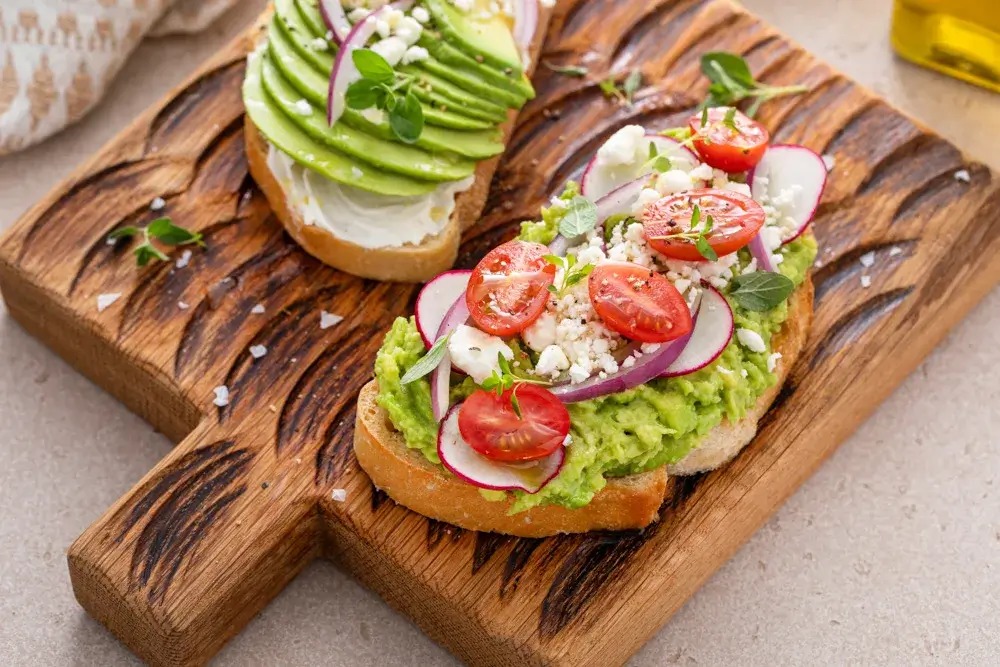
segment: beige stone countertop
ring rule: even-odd
[[[1000,665],[1000,290],[994,290],[877,412],[680,611],[629,663],[637,667],[672,665]],[[128,651],[75,603],[64,555],[71,541],[170,450],[169,442],[35,341],[5,315],[0,315],[0,666],[138,664]],[[747,0],[745,4],[809,49],[935,129],[974,156],[1000,170],[1000,97],[902,62],[892,56],[888,42],[890,0]],[[216,658],[218,665],[455,665],[457,661],[371,593],[325,562],[310,567]],[[0,228],[5,228],[55,184],[252,20],[264,0],[248,0],[204,35],[147,42],[138,51],[103,104],[81,124],[21,155],[0,159]],[[976,248],[955,247],[956,259]]]

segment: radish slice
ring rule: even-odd
[[[514,14],[513,38],[522,51],[527,52],[530,48],[537,29],[539,15],[538,10],[538,0],[514,0],[513,6]]]
[[[389,8],[406,11],[413,5],[413,0],[402,0],[370,13],[351,28],[337,53],[332,70],[328,91],[327,112],[328,125],[333,126],[343,113],[346,105],[345,95],[350,84],[360,79],[361,75],[354,64],[352,54],[354,50],[364,48],[375,32],[378,18]]]
[[[494,490],[521,490],[531,494],[536,493],[558,474],[565,460],[565,447],[560,447],[553,453],[539,460],[525,463],[506,463],[492,460],[478,453],[462,438],[458,423],[460,404],[450,409],[439,427],[437,446],[440,460],[447,469],[464,481],[479,488]]]
[[[783,243],[788,243],[803,233],[817,210],[827,179],[827,168],[820,155],[804,146],[782,144],[769,147],[761,160],[751,172],[748,179],[754,199],[766,205],[786,192],[794,192],[793,201],[777,207],[783,218],[791,218],[791,225],[784,225]]]
[[[778,272],[777,262],[775,262],[773,254],[764,241],[762,233],[758,233],[747,246],[751,254],[757,261],[758,270],[769,272]]]
[[[581,193],[591,199],[598,199],[636,178],[652,173],[652,165],[647,164],[644,156],[641,164],[618,165],[610,167],[599,164],[597,152],[585,167],[581,181]],[[659,154],[677,162],[679,167],[689,170],[699,164],[697,156],[689,149],[676,140],[656,134],[646,134],[642,149],[646,151],[650,142],[655,145]]]
[[[348,37],[351,31],[351,27],[342,4],[341,0],[320,0],[319,7],[324,23],[334,36],[334,40],[338,45],[344,42]]]
[[[428,350],[439,336],[438,332],[447,314],[460,296],[464,296],[472,273],[468,270],[452,270],[438,275],[426,284],[421,290],[417,298],[415,310],[416,326]]]
[[[703,284],[704,288],[695,318],[695,324],[689,340],[681,353],[661,377],[672,377],[690,374],[709,365],[720,356],[732,338],[734,327],[733,313],[725,297],[710,285]]]
[[[598,223],[597,227],[603,227],[608,218],[625,213],[631,213],[632,206],[645,186],[648,176],[642,176],[617,188],[600,199],[596,202]],[[583,242],[583,237],[577,237],[573,239],[568,239],[559,233],[548,246],[551,253],[558,256],[565,256],[568,249]]]
[[[450,404],[450,378],[452,366],[449,354],[446,352],[440,364],[431,374],[431,391],[432,413],[436,421],[440,422],[444,418]],[[445,316],[439,327],[435,338],[439,339],[467,321],[470,316],[464,291],[454,302]]]

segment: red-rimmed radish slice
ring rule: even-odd
[[[565,460],[565,447],[560,447],[553,453],[541,459],[524,463],[507,463],[492,460],[478,453],[462,438],[458,421],[460,404],[451,408],[440,425],[437,444],[439,457],[443,465],[460,479],[479,488],[494,490],[521,490],[531,494],[536,493],[558,474]]]
[[[430,381],[431,391],[432,414],[436,421],[441,422],[448,410],[450,399],[450,378],[452,366],[449,354],[446,352],[439,366],[432,372]],[[455,301],[444,317],[438,330],[435,339],[439,339],[467,321],[470,316],[464,292]]]
[[[644,169],[639,164],[619,165],[609,167],[599,164],[597,152],[585,167],[581,180],[581,193],[589,199],[596,200],[637,178],[652,173],[652,166],[643,158]],[[676,140],[656,134],[645,134],[643,145],[644,156],[648,148],[648,144],[653,143],[656,147],[659,155],[667,157],[672,161],[678,161],[678,166],[688,170],[700,163],[696,154]]]
[[[421,290],[417,298],[415,309],[415,317],[418,330],[428,350],[433,345],[438,336],[438,332],[446,316],[459,297],[464,297],[472,271],[468,270],[452,270],[438,275],[426,284]]]
[[[707,366],[719,357],[731,340],[734,329],[734,320],[732,311],[725,297],[711,286],[703,283],[704,290],[695,317],[694,328],[682,352],[661,377],[672,377],[690,374]]]
[[[513,5],[514,15],[513,38],[522,51],[527,52],[530,48],[537,29],[539,15],[538,6],[538,0],[514,0]]]
[[[747,246],[751,254],[757,261],[757,266],[758,270],[770,272],[778,272],[777,263],[774,259],[774,255],[768,247],[763,238],[763,229],[762,232],[757,234],[750,242]]]
[[[413,5],[413,0],[402,0],[372,12],[353,26],[343,41],[334,61],[328,90],[327,111],[327,121],[330,126],[334,125],[343,113],[346,105],[346,92],[350,84],[360,79],[361,75],[354,64],[352,54],[354,50],[364,48],[376,31],[376,23],[381,14],[389,8],[406,11]]]
[[[783,191],[795,191],[794,202],[781,207],[781,212],[795,221],[794,229],[784,235],[784,243],[788,243],[802,234],[815,215],[827,180],[827,168],[821,156],[808,148],[798,145],[780,144],[769,147],[761,160],[750,173],[748,179],[753,197],[759,201],[769,202],[780,196]]]
[[[339,45],[345,41],[351,32],[351,25],[347,17],[341,0],[319,0],[319,7],[323,20],[326,26],[333,34],[335,43]]]
[[[597,209],[598,227],[603,227],[608,219],[613,216],[631,213],[633,205],[644,188],[648,179],[647,176],[642,176],[618,187],[599,199],[595,204]],[[565,256],[568,249],[583,242],[583,238],[568,239],[559,233],[548,246],[551,253],[558,256]]]

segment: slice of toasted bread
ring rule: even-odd
[[[249,171],[268,201],[276,216],[288,232],[304,250],[326,264],[361,277],[383,281],[404,282],[424,282],[451,268],[456,260],[462,233],[478,220],[485,205],[492,178],[502,154],[476,164],[473,185],[455,196],[455,207],[445,227],[440,233],[417,244],[407,244],[397,247],[366,248],[338,237],[323,228],[307,225],[298,211],[287,202],[284,191],[267,164],[268,143],[247,115],[245,123],[245,139]],[[530,75],[538,58],[552,11],[542,7],[526,71]],[[249,49],[254,48],[266,30],[273,8],[269,8],[248,33]],[[504,142],[508,139],[517,115],[512,109],[501,129]]]
[[[486,501],[475,487],[453,476],[442,467],[433,465],[419,452],[408,448],[401,434],[394,429],[385,411],[376,404],[377,384],[373,380],[362,389],[358,401],[354,447],[359,462],[377,487],[401,504],[423,515],[467,529],[529,537],[542,537],[563,533],[644,528],[655,520],[667,486],[667,467],[640,474],[609,479],[606,487],[584,508],[573,510],[558,506],[541,506],[512,516],[507,514],[509,503]],[[670,467],[673,474],[687,474],[716,468],[732,459],[754,437],[759,418],[771,404],[804,346],[812,317],[813,288],[809,279],[791,296],[788,320],[774,339],[774,350],[782,355],[776,368],[779,382],[762,396],[752,411],[737,424],[724,422],[710,433],[684,460]]]

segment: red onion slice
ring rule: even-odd
[[[435,420],[439,422],[443,419],[448,410],[450,399],[450,379],[452,364],[447,351],[439,365],[432,373],[430,382],[431,388],[432,412]],[[464,291],[449,309],[437,331],[436,339],[439,339],[467,321],[470,316]]]
[[[538,6],[538,0],[514,0],[513,6],[514,14],[514,24],[512,33],[515,42],[522,51],[527,52],[531,47],[537,28],[539,15]]]
[[[458,423],[460,404],[450,409],[440,425],[437,444],[439,457],[443,465],[460,479],[479,488],[502,491],[521,490],[531,494],[536,493],[559,474],[565,460],[565,447],[560,447],[553,453],[539,460],[525,463],[512,463],[495,461],[478,453],[462,438]]]
[[[595,204],[597,208],[597,226],[603,228],[607,219],[613,216],[625,213],[631,213],[631,208],[648,180],[648,176],[642,176],[621,186],[597,200]],[[584,241],[583,237],[568,239],[560,234],[558,234],[548,246],[552,255],[565,256],[569,248],[578,245]]]
[[[335,43],[339,45],[343,43],[348,37],[351,31],[351,27],[342,4],[341,0],[319,0],[319,7],[324,23],[333,34]]]
[[[778,272],[777,263],[775,262],[773,254],[764,242],[762,234],[758,233],[751,241],[748,245],[751,254],[757,261],[758,270],[770,272]]]

